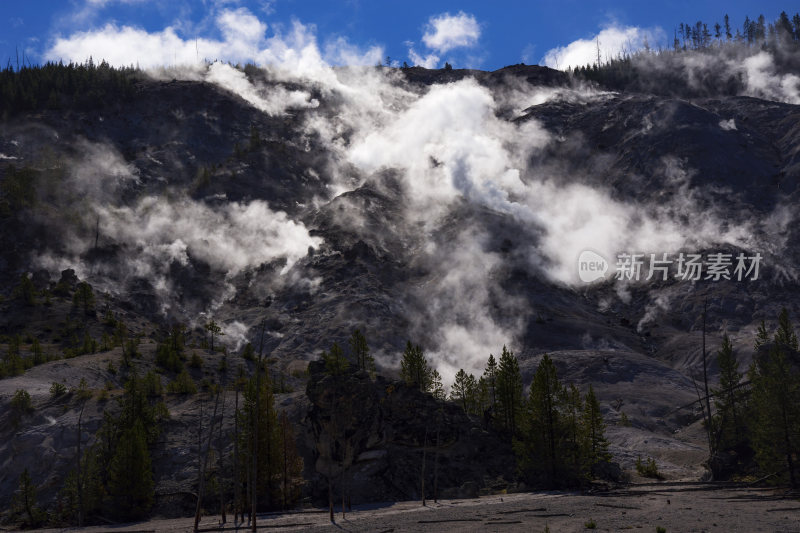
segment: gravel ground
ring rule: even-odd
[[[259,519],[259,531],[427,532],[514,532],[518,531],[539,532],[548,527],[551,532],[573,532],[586,530],[590,520],[595,522],[597,531],[641,530],[654,532],[659,525],[669,532],[800,532],[800,500],[780,491],[741,487],[723,487],[699,483],[655,483],[631,485],[606,492],[586,495],[560,492],[541,492],[482,497],[477,499],[443,501],[422,507],[419,502],[390,503],[356,507],[343,518],[337,513],[336,524],[329,523],[327,511],[319,509],[274,515],[265,515]],[[87,532],[114,531],[122,532],[143,531],[192,532],[193,519],[155,520],[121,526],[83,528]],[[201,521],[201,531],[219,531],[218,516],[208,516]],[[249,531],[246,523],[237,528],[228,522],[225,531]],[[80,531],[75,528],[47,531]]]

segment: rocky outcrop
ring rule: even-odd
[[[509,441],[483,424],[481,420],[467,415],[456,405],[437,401],[433,397],[403,383],[390,381],[380,376],[374,380],[364,371],[349,371],[341,377],[326,375],[322,362],[312,362],[309,366],[310,377],[306,393],[310,401],[305,434],[306,448],[312,451],[308,475],[312,497],[320,502],[327,501],[327,476],[332,475],[335,497],[340,498],[342,484],[353,503],[421,499],[424,456],[425,497],[434,498],[434,488],[439,497],[473,497],[480,493],[511,488],[515,472],[515,460]]]

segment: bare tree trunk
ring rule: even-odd
[[[333,523],[335,522],[334,509],[333,499],[332,482],[332,469],[330,465],[332,465],[332,458],[329,464],[329,470],[327,478],[328,478],[329,514],[330,521]]]
[[[287,503],[288,477],[288,447],[286,437],[288,420],[282,417],[281,422],[283,453],[283,479],[282,502],[282,509],[286,511]]]
[[[336,426],[335,417],[337,406],[336,398],[337,398],[338,391],[334,389],[331,411],[331,429],[329,451],[329,459],[330,459],[328,471],[329,512],[331,523],[335,522],[333,491],[333,483],[332,479],[333,475],[333,462],[335,447]]]
[[[346,508],[345,507],[346,501],[345,493],[346,495],[345,476],[344,457],[342,463],[340,484],[342,495],[341,493],[342,499],[342,519],[345,519]],[[344,455],[346,456],[346,450]]]
[[[239,403],[239,381],[237,377],[235,392],[234,430],[234,515],[234,524],[239,523],[240,512],[241,508],[241,485],[239,476],[240,474],[239,453],[239,433],[238,429]],[[241,515],[241,521],[244,521],[243,512]]]
[[[78,500],[78,527],[83,527],[84,511],[84,483],[82,471],[82,449],[81,451],[82,439],[81,433],[82,417],[87,399],[84,398],[81,407],[78,420],[77,435],[77,478]]]
[[[262,325],[260,339],[259,354],[256,372],[256,399],[255,408],[253,414],[253,448],[252,477],[253,481],[252,490],[252,509],[251,513],[252,519],[251,525],[253,533],[255,533],[257,528],[257,521],[256,517],[257,507],[257,498],[258,446],[258,431],[259,433],[258,411],[260,407],[260,387],[261,371],[263,355],[263,348],[265,328],[265,322],[262,320]]]
[[[712,414],[710,404],[710,396],[708,383],[707,364],[706,341],[706,325],[707,301],[705,299],[702,322],[702,344],[703,372],[704,386],[707,417],[707,431],[709,451],[709,466],[712,461],[714,454],[714,449],[712,441],[712,430],[711,426],[712,422]]]
[[[437,423],[436,440],[436,444],[434,464],[434,483],[433,492],[434,502],[438,503],[438,461],[440,441],[441,413],[441,407],[438,416]]]
[[[428,428],[426,422],[425,430],[423,446],[423,456],[421,470],[421,490],[422,506],[426,506],[425,491],[425,472],[426,462],[427,440]]]
[[[204,488],[205,477],[205,473],[207,466],[208,458],[212,440],[214,427],[214,423],[217,413],[220,391],[218,390],[216,396],[214,410],[211,418],[208,439],[203,458],[200,470],[200,476],[198,489],[196,510],[194,528],[195,533],[198,531],[201,511],[202,500]]]
[[[225,490],[223,484],[224,460],[223,454],[224,450],[223,435],[222,435],[225,412],[225,394],[224,381],[223,379],[222,394],[222,410],[219,425],[218,442],[217,446],[218,450],[218,474],[220,497],[221,523],[224,525],[227,521],[225,505]]]

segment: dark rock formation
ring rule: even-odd
[[[327,475],[332,475],[335,494],[340,495],[342,478],[353,503],[421,499],[423,454],[425,458],[425,497],[432,500],[435,486],[439,497],[473,497],[482,492],[514,488],[516,464],[509,440],[451,403],[441,402],[415,388],[379,376],[373,381],[366,372],[352,370],[341,376],[326,375],[321,361],[309,364],[310,377],[307,389],[310,406],[305,441],[314,461],[306,461],[312,497],[321,503],[327,501]],[[347,466],[342,477],[342,458]],[[332,419],[336,428],[331,436]],[[335,450],[331,461],[331,449]]]

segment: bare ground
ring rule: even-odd
[[[724,486],[703,483],[666,482],[628,485],[605,492],[586,494],[559,492],[538,492],[488,496],[475,499],[430,502],[423,508],[418,501],[355,506],[343,519],[338,512],[335,524],[331,524],[326,509],[317,509],[259,516],[258,530],[265,531],[427,532],[518,531],[535,532],[544,531],[547,526],[551,532],[585,531],[591,519],[596,523],[596,531],[624,531],[631,530],[654,531],[660,526],[669,532],[800,532],[800,499],[779,490],[728,485]],[[115,526],[45,530],[50,531],[120,532],[153,531],[189,532],[193,530],[193,518],[158,520]],[[219,516],[207,516],[201,521],[201,531],[219,531]],[[230,521],[223,530],[230,531],[248,531],[248,524],[239,524],[238,529]]]

